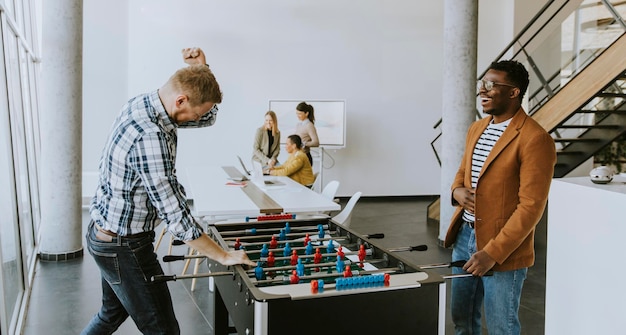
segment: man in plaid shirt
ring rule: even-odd
[[[205,234],[190,213],[183,186],[178,183],[175,168],[178,127],[206,127],[214,124],[218,110],[216,104],[221,103],[222,94],[214,75],[206,64],[204,53],[198,48],[187,48],[182,51],[184,61],[190,66],[178,70],[160,89],[130,99],[115,121],[101,157],[98,186],[90,207],[91,222],[86,235],[88,249],[101,271],[102,307],[81,334],[112,334],[129,315],[143,334],[180,334],[179,326],[174,313],[169,290],[165,282],[151,282],[152,276],[164,274],[154,251],[154,228],[163,221],[169,232],[203,254],[225,265],[242,264],[254,266],[243,250],[225,251]]]

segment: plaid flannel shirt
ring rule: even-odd
[[[171,120],[159,98],[157,90],[150,93],[137,96],[128,101],[115,121],[101,156],[99,167],[99,179],[96,193],[91,202],[90,209],[91,218],[102,228],[116,233],[121,236],[131,235],[152,230],[163,220],[168,226],[168,230],[177,238],[186,241],[198,238],[201,234],[202,230],[191,214],[186,201],[186,195],[183,187],[178,181],[175,168],[178,127],[206,127],[214,124],[217,116],[217,105],[199,120],[177,125]]]

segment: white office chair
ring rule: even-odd
[[[334,180],[328,183],[323,189],[321,193],[323,196],[333,201],[337,191],[340,184],[338,181]]]
[[[360,198],[363,192],[356,192],[350,199],[342,211],[331,219],[341,225],[345,227],[349,227],[353,210],[357,202]]]

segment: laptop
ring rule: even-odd
[[[253,168],[252,172],[251,177],[252,182],[262,185],[282,185],[285,184],[277,180],[264,180],[263,176],[264,172],[261,163],[253,160],[252,162]]]
[[[248,176],[252,175],[250,174],[252,173],[248,170],[240,156],[237,155],[237,157],[245,174]]]

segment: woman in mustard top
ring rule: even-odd
[[[277,176],[286,176],[303,185],[311,185],[316,180],[310,163],[306,155],[302,150],[302,141],[299,135],[289,135],[286,141],[286,150],[290,155],[282,165],[268,169],[270,175]]]

